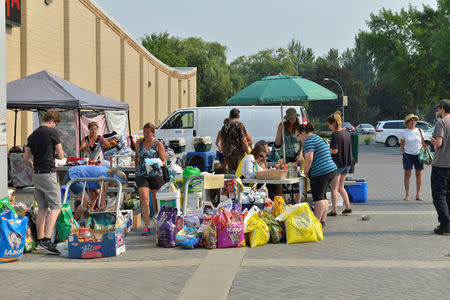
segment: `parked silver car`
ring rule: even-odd
[[[356,126],[356,130],[358,133],[359,134],[374,134],[375,132],[375,127],[370,124],[364,123],[363,123]]]

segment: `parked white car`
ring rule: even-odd
[[[389,147],[393,147],[399,145],[401,136],[402,130],[406,128],[402,120],[390,120],[386,121],[381,121],[377,123],[376,129],[375,142],[379,143],[383,143]],[[430,140],[432,135],[432,131],[428,130],[433,126],[425,121],[418,121],[416,127],[422,129],[424,136],[425,142],[430,146]]]
[[[360,124],[355,128],[359,135],[360,134],[374,134],[375,132],[375,127],[370,124],[364,123],[362,124]]]

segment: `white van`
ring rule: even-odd
[[[180,138],[184,138],[186,142],[186,147],[185,152],[190,152],[194,151],[193,141],[195,137],[206,136],[210,136],[212,140],[212,147],[210,151],[216,151],[217,149],[215,142],[218,131],[221,129],[224,119],[228,118],[231,109],[236,108],[240,109],[240,117],[239,121],[243,123],[255,143],[260,140],[265,140],[270,142],[275,140],[277,129],[281,119],[281,113],[280,106],[222,106],[218,107],[196,107],[179,109],[175,111],[157,127],[155,134],[156,138],[164,140],[167,145],[173,140]],[[308,120],[306,109],[302,106],[283,106],[283,117],[287,108],[295,108],[300,115],[299,119],[301,123],[306,124]]]

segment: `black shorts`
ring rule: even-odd
[[[149,188],[151,190],[159,190],[164,183],[163,178],[162,176],[151,176],[147,177],[143,176],[136,176],[135,181],[138,188],[145,187]]]
[[[310,183],[313,200],[314,201],[326,200],[326,193],[330,184],[334,177],[336,173],[336,170],[333,170],[332,172],[322,175],[310,178]]]

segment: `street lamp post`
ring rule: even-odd
[[[344,92],[342,87],[336,80],[329,78],[324,78],[325,81],[332,81],[334,82],[340,87],[342,95],[342,121],[344,121]]]

